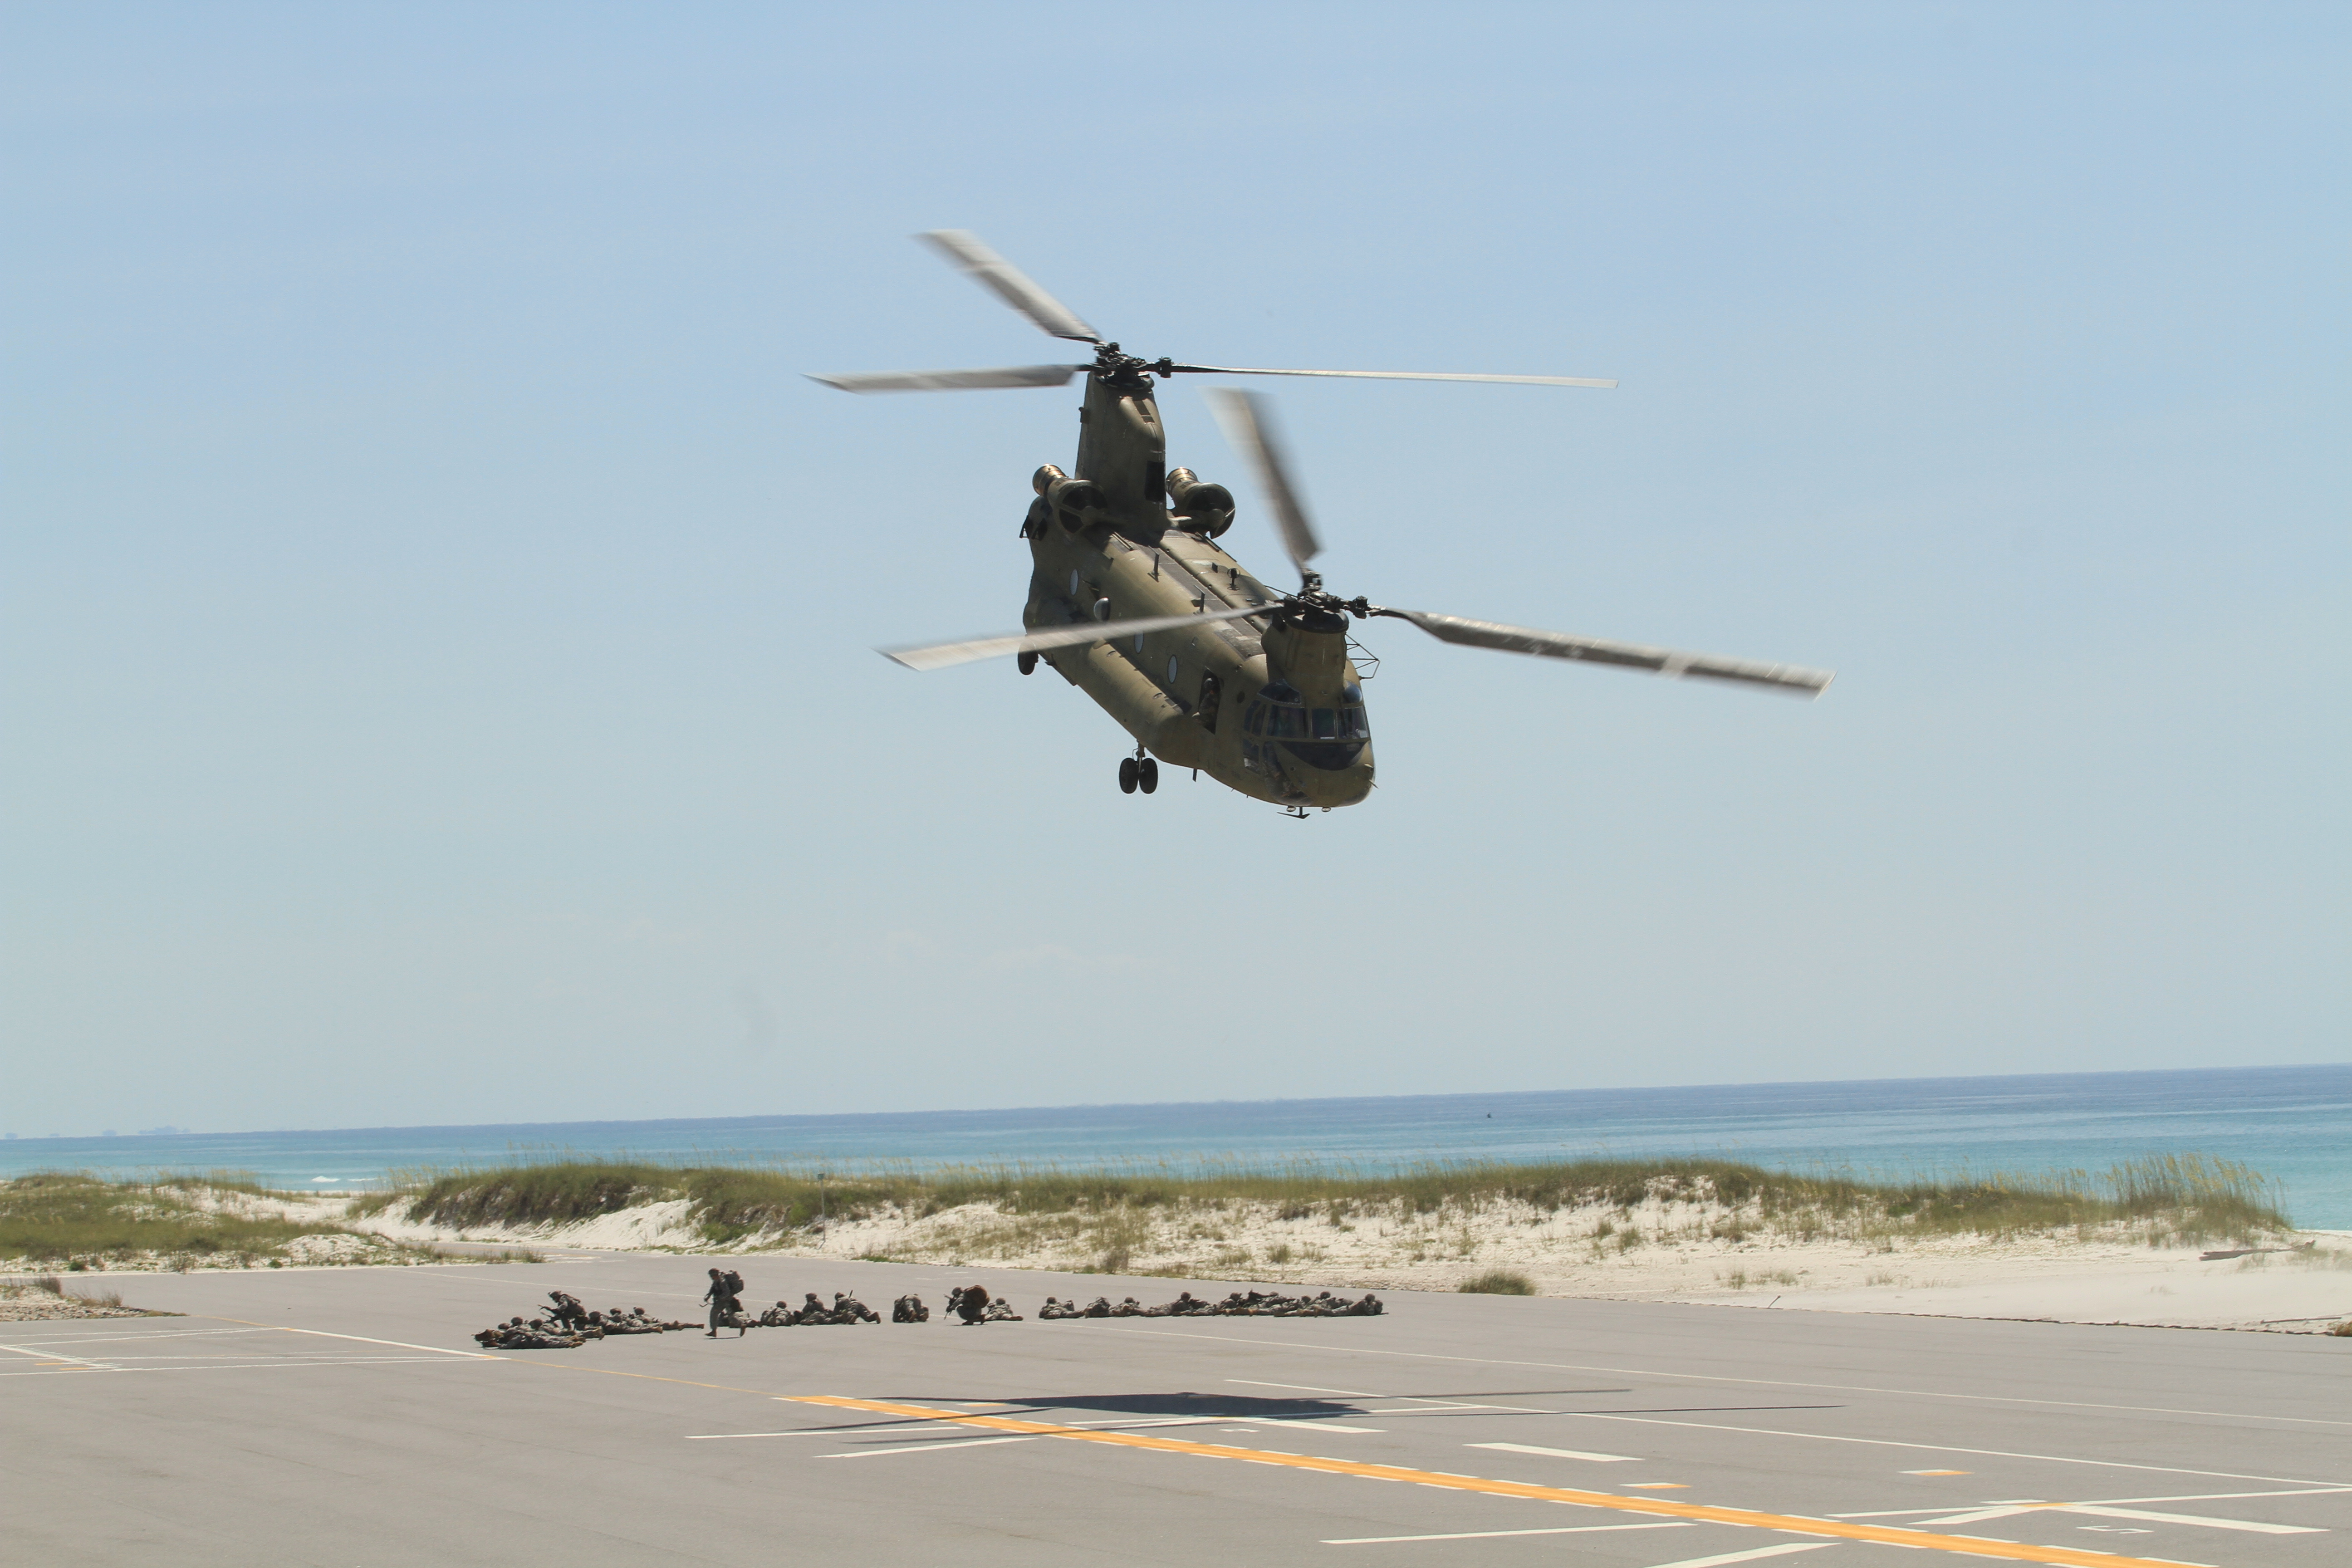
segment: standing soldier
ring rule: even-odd
[[[710,1281],[703,1299],[710,1302],[707,1337],[717,1337],[719,1326],[730,1324],[739,1328],[739,1339],[747,1331],[740,1316],[738,1294],[741,1284],[735,1276],[713,1267],[708,1270]]]

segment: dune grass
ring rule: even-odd
[[[1433,1163],[1399,1172],[1366,1173],[1305,1163],[1279,1168],[1159,1165],[1089,1170],[1020,1165],[920,1169],[877,1164],[844,1172],[802,1167],[551,1159],[497,1167],[418,1173],[353,1205],[354,1215],[400,1206],[411,1218],[459,1227],[573,1222],[650,1204],[682,1200],[705,1240],[715,1243],[887,1213],[919,1217],[980,1204],[1010,1220],[1099,1225],[1116,1215],[1247,1206],[1289,1220],[1318,1218],[1336,1226],[1370,1214],[1419,1216],[1514,1205],[1552,1214],[1564,1210],[1630,1211],[1648,1202],[1706,1205],[1717,1213],[1711,1235],[1735,1241],[1753,1230],[1832,1237],[2003,1235],[2136,1226],[2151,1237],[2192,1242],[2287,1230],[2271,1184],[2248,1167],[2200,1155],[2170,1155],[2128,1162],[2105,1171],[1874,1182],[1840,1174],[1789,1173],[1724,1160],[1592,1160],[1538,1164]],[[1120,1252],[1131,1238],[1112,1237],[1105,1245]]]
[[[127,1182],[55,1171],[0,1182],[0,1258],[64,1266],[69,1272],[137,1260],[158,1259],[173,1266],[263,1264],[285,1258],[288,1245],[305,1237],[352,1234],[331,1220],[296,1220],[201,1201],[208,1195],[226,1193],[265,1196],[262,1186],[235,1174],[179,1175]]]
[[[1523,1273],[1507,1269],[1492,1269],[1465,1279],[1456,1288],[1458,1292],[1531,1296],[1538,1293],[1535,1282]]]

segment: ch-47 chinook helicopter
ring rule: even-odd
[[[1360,669],[1349,658],[1346,618],[1398,617],[1451,643],[1819,695],[1830,672],[1668,650],[1381,605],[1332,595],[1309,565],[1320,548],[1260,401],[1223,389],[1210,395],[1224,432],[1255,469],[1301,586],[1289,594],[1266,587],[1217,544],[1235,515],[1232,493],[1185,468],[1171,468],[1151,378],[1192,374],[1312,376],[1613,388],[1615,381],[1548,376],[1239,368],[1145,360],[1122,352],[970,233],[940,230],[919,237],[1052,336],[1096,345],[1092,362],[976,370],[812,377],[852,393],[1058,386],[1085,374],[1078,450],[1072,471],[1046,463],[1033,475],[1034,496],[1020,531],[1034,563],[1021,633],[881,651],[918,671],[1013,654],[1024,676],[1042,659],[1108,711],[1137,742],[1118,770],[1122,791],[1155,791],[1159,762],[1196,770],[1243,794],[1299,815],[1361,802],[1373,788],[1373,760]]]

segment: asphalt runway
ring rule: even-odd
[[[1154,1563],[1349,1568],[1430,1563],[1700,1568],[1801,1557],[1826,1568],[1920,1563],[1895,1552],[2109,1568],[2144,1563],[2343,1567],[2352,1552],[2352,1340],[1396,1292],[1381,1319],[1034,1320],[1045,1294],[1168,1299],[1187,1282],[755,1258],[739,1260],[753,1303],[851,1289],[880,1311],[909,1289],[932,1303],[933,1322],[615,1338],[569,1352],[480,1353],[469,1333],[567,1289],[590,1304],[694,1318],[708,1259],[560,1252],[546,1264],[100,1277],[134,1303],[185,1317],[0,1324],[0,1531],[13,1561],[89,1564],[772,1564],[818,1557],[835,1568]],[[1009,1295],[1029,1322],[965,1327],[940,1320],[946,1288],[971,1279]]]

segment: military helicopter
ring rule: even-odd
[[[1551,376],[1245,368],[1145,360],[1124,353],[968,231],[942,230],[917,236],[1053,337],[1095,345],[1091,362],[974,370],[812,376],[817,382],[856,394],[1060,386],[1087,376],[1074,468],[1044,464],[1033,475],[1034,496],[1019,531],[1034,559],[1023,632],[879,651],[907,668],[923,671],[1010,654],[1025,676],[1043,661],[1101,706],[1137,742],[1117,772],[1123,792],[1153,794],[1162,761],[1297,815],[1360,803],[1373,789],[1374,767],[1360,668],[1350,654],[1347,618],[1397,617],[1445,642],[1688,678],[1722,680],[1818,696],[1832,673],[1554,633],[1338,597],[1309,565],[1321,549],[1262,399],[1221,388],[1209,395],[1228,438],[1252,466],[1301,585],[1288,594],[1266,586],[1217,543],[1235,517],[1232,492],[1182,467],[1171,469],[1152,380],[1181,374],[1279,375],[1612,388],[1615,380]]]

